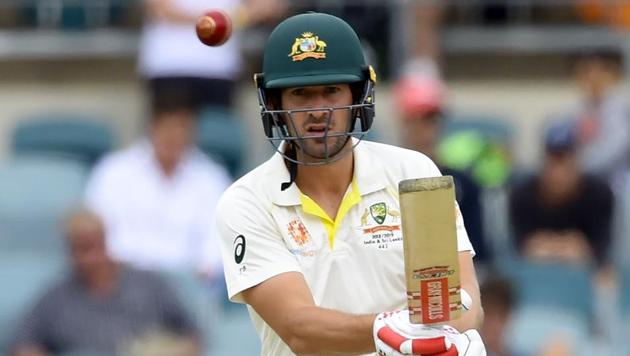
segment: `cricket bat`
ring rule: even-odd
[[[403,236],[404,259],[407,288],[407,294],[410,322],[428,324],[440,323],[459,318],[461,306],[459,265],[457,246],[455,196],[453,178],[449,176],[402,180],[399,184],[400,205]]]

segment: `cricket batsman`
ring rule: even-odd
[[[276,154],[233,184],[224,194],[218,205],[218,225],[229,297],[232,301],[246,304],[262,343],[262,355],[277,356],[300,354],[336,355],[485,355],[485,349],[477,330],[483,318],[473,260],[474,253],[460,216],[456,222],[463,305],[467,310],[461,318],[437,325],[411,324],[408,316],[398,182],[408,178],[441,176],[435,164],[421,153],[375,142],[359,142],[373,124],[375,72],[366,63],[358,37],[352,28],[340,18],[321,13],[307,13],[290,17],[278,25],[271,34],[264,52],[263,72],[255,76],[264,133],[277,149]]]

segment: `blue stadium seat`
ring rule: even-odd
[[[535,354],[540,347],[549,342],[551,338],[561,335],[577,347],[586,349],[593,320],[594,306],[594,297],[592,288],[591,271],[589,267],[550,263],[530,263],[519,261],[511,264],[504,264],[502,268],[515,286],[517,305],[515,309],[510,328],[507,345],[511,345],[515,354]]]
[[[215,309],[209,288],[199,276],[198,274],[190,272],[174,271],[163,271],[161,275],[176,293],[179,300],[185,307],[189,314],[201,329],[206,344],[210,342],[211,331],[214,326],[215,315]]]
[[[617,297],[618,299],[617,303],[618,319],[614,326],[616,330],[613,335],[616,341],[613,346],[616,347],[617,354],[623,354],[625,355],[630,354],[630,341],[628,338],[630,331],[630,265],[623,265],[619,267],[619,293]]]
[[[71,157],[82,161],[89,165],[93,165],[101,156],[113,148],[115,141],[111,128],[102,121],[98,121],[76,114],[59,114],[40,115],[20,122],[13,133],[12,148],[15,154],[30,153],[39,153],[56,154]]]
[[[195,273],[168,271],[162,274],[177,294],[180,300],[186,307],[202,330],[207,348],[205,355],[210,356],[237,355],[255,355],[260,353],[259,341],[251,323],[245,307],[241,305],[235,305],[235,307],[225,308],[224,303],[225,296],[220,287],[204,281]]]
[[[30,309],[41,295],[57,280],[64,276],[65,268],[61,260],[47,259],[29,254],[22,254],[8,253],[0,248],[0,284],[2,292],[0,292],[0,355],[8,355],[8,344],[14,335],[16,324]]]
[[[224,165],[229,171],[233,178],[239,178],[244,172],[244,150],[248,142],[247,134],[239,118],[230,113],[227,109],[216,107],[207,107],[200,113],[197,131],[197,144],[201,150],[218,162]]]
[[[63,245],[61,220],[67,212],[81,201],[82,194],[88,171],[86,167],[79,162],[58,157],[31,156],[26,155],[18,157],[14,157],[0,165],[0,251],[7,252],[18,252],[35,253],[45,256],[56,256],[63,255]]]
[[[243,305],[235,305],[227,309],[223,309],[219,315],[217,323],[220,327],[217,327],[214,334],[212,346],[206,356],[241,355],[260,355],[260,341],[251,321],[246,307]]]
[[[620,288],[619,303],[620,301],[621,314],[628,320],[630,320],[630,266],[623,266],[621,269]]]
[[[27,1],[21,1],[19,8],[20,22],[23,26],[52,28],[73,31],[83,31],[106,26],[112,26],[120,25],[126,14],[134,7],[138,6],[137,1],[111,0],[95,0],[82,2],[74,0],[61,0],[57,1],[43,0],[31,0]]]
[[[594,298],[592,286],[592,269],[587,266],[558,263],[536,263],[521,261],[515,261],[510,264],[503,264],[504,269],[516,286],[519,305],[528,305],[545,306],[557,309],[561,309],[588,319],[592,318]]]

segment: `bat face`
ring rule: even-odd
[[[457,249],[455,193],[452,176],[436,177],[404,180],[399,183],[400,202],[408,302],[410,321],[414,323],[431,324],[445,322],[459,317],[461,303],[460,290],[459,263]]]

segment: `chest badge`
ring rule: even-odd
[[[301,220],[291,220],[288,225],[288,232],[291,237],[295,243],[299,246],[303,246],[310,241],[310,235],[308,231],[304,225]]]
[[[361,232],[363,245],[366,247],[375,248],[382,250],[386,250],[395,245],[400,245],[402,242],[402,237],[400,223],[400,211],[393,209],[385,202],[378,202],[365,209],[360,218],[360,225],[358,228]]]
[[[384,202],[380,202],[380,203],[373,204],[370,208],[370,213],[372,217],[379,225],[384,223],[382,222],[384,222],[387,215],[387,206]]]

